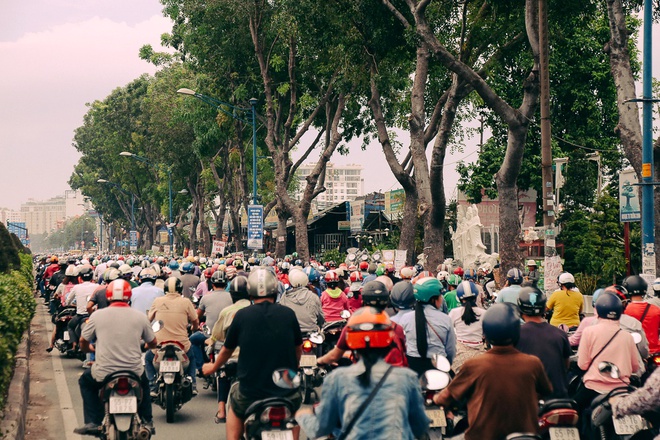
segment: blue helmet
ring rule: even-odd
[[[520,335],[520,317],[516,308],[513,304],[505,303],[498,303],[490,307],[482,317],[482,325],[484,336],[490,344],[495,346],[514,345],[518,342]]]
[[[168,264],[168,267],[172,270],[178,270],[179,268],[179,264],[176,260],[172,259]]]
[[[181,268],[181,271],[185,273],[193,273],[195,268],[195,265],[191,262],[187,262],[183,264]]]
[[[319,279],[319,273],[316,269],[311,266],[308,266],[303,269],[309,280],[309,282],[317,282]]]
[[[479,291],[477,287],[473,281],[464,280],[457,286],[456,293],[458,300],[466,300],[470,298],[475,298],[479,295]]]

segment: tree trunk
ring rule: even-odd
[[[276,258],[283,258],[286,254],[287,232],[286,224],[289,217],[289,215],[278,205],[276,209],[278,220],[275,253]]]
[[[415,263],[415,242],[418,220],[417,205],[418,207],[418,199],[415,191],[411,189],[406,191],[404,187],[405,197],[403,210],[403,214],[400,227],[400,233],[398,249],[407,250],[406,264],[411,265]]]

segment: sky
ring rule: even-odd
[[[123,86],[144,73],[153,74],[157,68],[139,59],[138,52],[141,45],[150,44],[160,51],[160,35],[171,31],[171,22],[162,16],[162,6],[158,0],[0,0],[0,57],[3,61],[0,74],[0,207],[17,210],[29,199],[43,200],[63,194],[69,188],[67,182],[80,156],[72,145],[75,128],[82,125],[87,103],[103,99],[115,88]],[[337,164],[357,163],[364,165],[365,192],[384,191],[398,187],[378,145],[372,145],[365,153],[359,149],[360,140],[351,144],[351,154],[347,156],[334,155],[332,161]],[[448,196],[453,196],[458,176],[454,170],[455,162],[465,158],[467,162],[475,161],[478,139],[472,139],[462,151],[450,152],[446,160],[445,183]],[[654,46],[656,55],[660,46],[660,29],[654,28]],[[656,56],[654,63],[654,77],[660,77],[660,57]]]

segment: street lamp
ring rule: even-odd
[[[173,236],[172,229],[173,225],[172,200],[172,178],[171,171],[170,167],[165,167],[168,177],[168,187],[169,209],[169,214],[168,233],[169,239],[170,251],[172,251],[173,241]],[[130,157],[137,160],[147,164],[159,170],[160,165],[152,162],[146,158],[127,151],[119,152],[119,156]]]
[[[235,119],[252,125],[252,130],[253,134],[252,138],[253,142],[253,168],[252,172],[253,176],[253,189],[252,193],[253,197],[253,204],[257,205],[257,158],[256,123],[256,105],[258,101],[256,98],[249,99],[250,109],[235,106],[212,97],[198,93],[196,91],[186,88],[182,88],[176,91],[180,94],[192,96],[214,107],[218,110]],[[233,110],[239,111],[245,113],[251,112],[251,117],[247,120],[240,117],[235,114],[224,109],[223,107],[228,107]]]

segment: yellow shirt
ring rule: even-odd
[[[578,326],[580,322],[579,314],[582,312],[584,303],[583,296],[579,291],[569,290],[557,290],[551,295],[546,305],[548,310],[553,310],[553,314],[550,323],[555,326],[562,324],[569,326]]]

